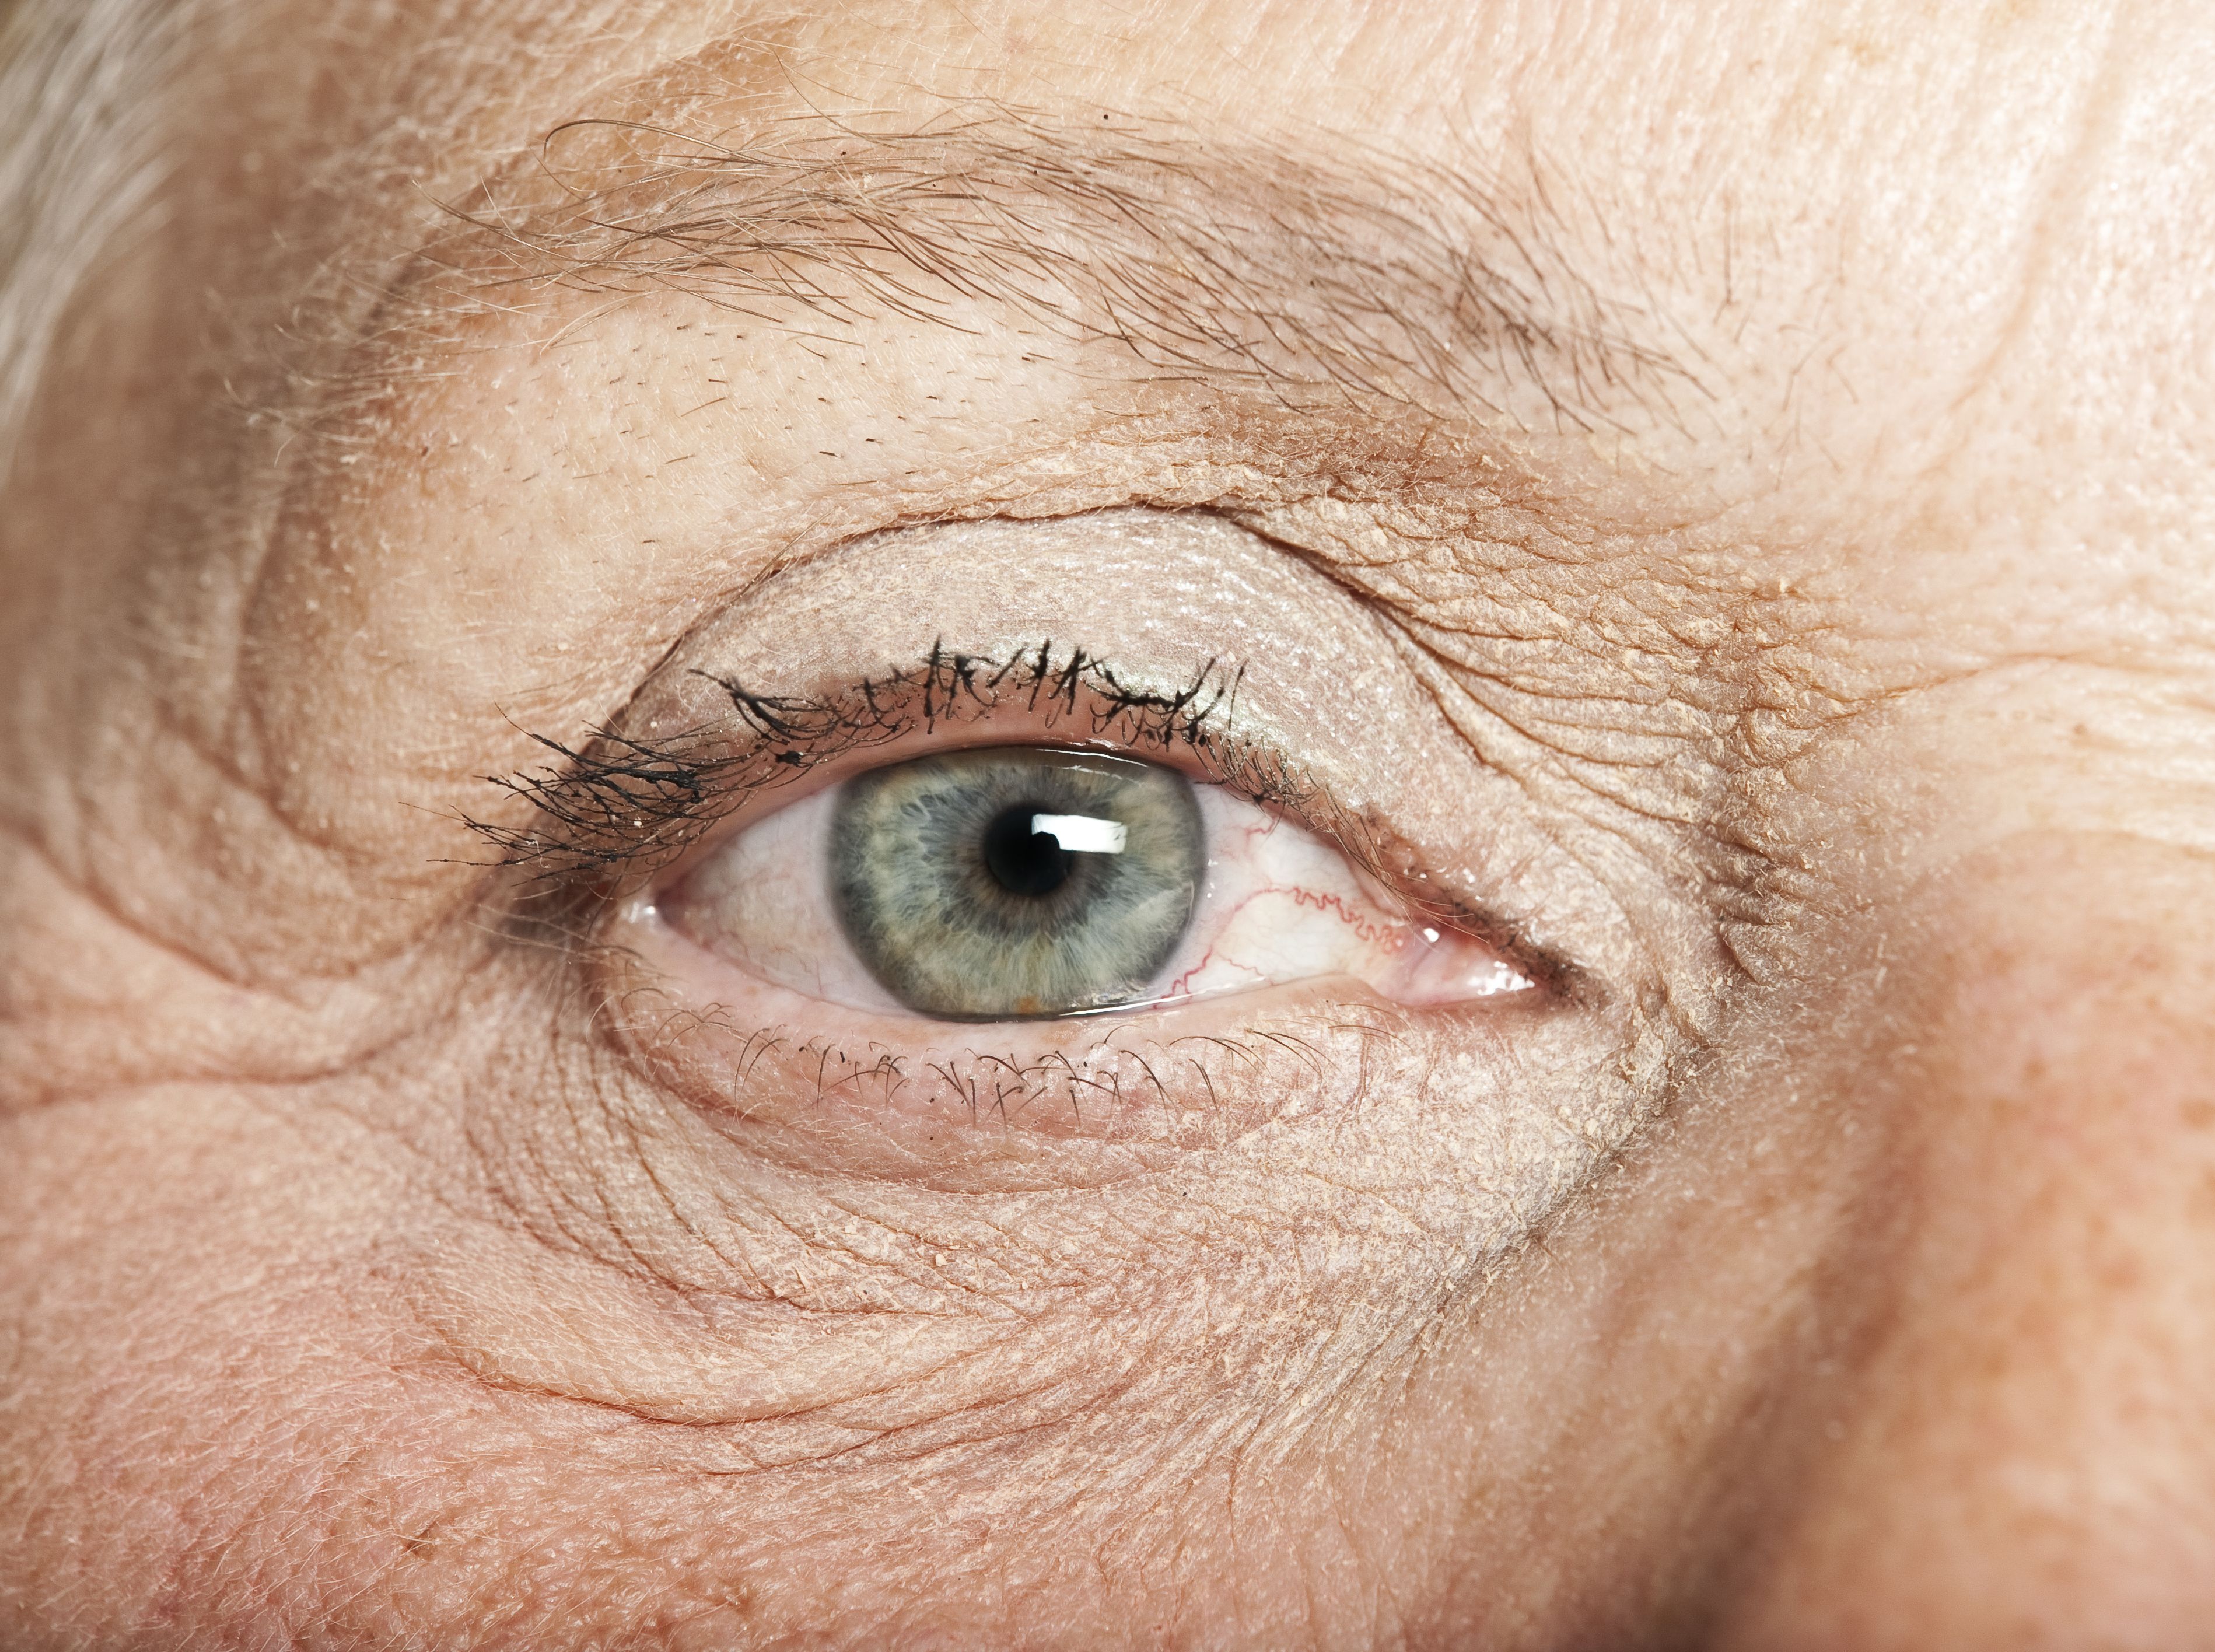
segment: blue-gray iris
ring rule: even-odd
[[[830,844],[831,887],[847,937],[874,977],[907,1007],[944,1020],[976,1021],[1050,1016],[1128,1004],[1143,997],[1187,929],[1206,871],[1204,831],[1192,785],[1175,771],[1136,760],[1043,748],[994,747],[927,757],[873,770],[847,783],[837,804]]]

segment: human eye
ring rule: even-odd
[[[604,1031],[660,1082],[723,1121],[842,1132],[863,1158],[916,1129],[991,1120],[1046,1137],[1152,1130],[1165,1117],[1255,1118],[1373,1076],[1380,1052],[1434,1041],[1424,1026],[1510,1027],[1563,998],[1560,964],[1479,890],[1396,833],[1390,811],[1341,794],[1370,769],[1361,679],[1315,691],[1280,660],[1194,654],[1190,634],[1127,623],[1108,646],[1044,637],[976,647],[943,632],[974,612],[953,595],[908,652],[830,633],[795,652],[770,605],[733,611],[731,636],[704,635],[669,660],[623,716],[558,771],[523,783],[541,819],[503,840],[534,892],[523,905],[586,946]],[[874,640],[899,635],[901,604],[852,611],[845,624]],[[1016,530],[1037,556],[1083,543],[1079,525]],[[1332,705],[1313,727],[1252,704]],[[1177,529],[1218,553],[1239,542],[1199,528]],[[1336,749],[1335,781],[1317,760]]]
[[[623,918],[635,943],[696,974],[742,973],[758,994],[778,989],[882,1016],[986,1023],[1172,1008],[1307,980],[1335,977],[1393,1004],[1439,1004],[1530,990],[1531,983],[1506,958],[1436,915],[1414,912],[1334,846],[1218,782],[1195,781],[1176,767],[1096,748],[1003,745],[932,752],[874,766],[783,807],[735,834],[678,881],[634,899]]]

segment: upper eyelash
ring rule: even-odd
[[[590,913],[668,865],[754,797],[830,763],[946,722],[975,720],[1019,698],[1023,709],[1083,725],[1089,734],[1136,752],[1179,750],[1211,780],[1316,831],[1425,919],[1467,933],[1497,949],[1541,983],[1568,986],[1574,967],[1429,881],[1402,844],[1365,814],[1343,808],[1273,745],[1234,727],[1245,667],[1225,674],[1211,659],[1178,691],[1132,687],[1106,659],[1047,640],[1000,658],[932,647],[918,661],[820,698],[768,694],[709,671],[690,672],[728,696],[730,718],[665,735],[604,725],[575,748],[543,734],[529,734],[558,761],[486,782],[531,804],[531,818],[521,826],[464,815],[462,822],[499,853],[495,865],[524,875],[518,901],[534,920],[580,938],[590,930]]]
[[[462,822],[499,852],[498,866],[526,869],[545,886],[654,871],[760,791],[789,782],[825,763],[952,721],[970,721],[1019,697],[1024,709],[1087,726],[1087,733],[1136,751],[1182,749],[1215,780],[1259,801],[1305,817],[1316,794],[1271,748],[1231,731],[1243,670],[1224,675],[1211,660],[1179,691],[1132,688],[1108,662],[1078,648],[1059,654],[1048,640],[1001,659],[933,647],[916,665],[860,680],[852,689],[819,699],[767,694],[708,671],[690,673],[719,686],[729,698],[732,719],[666,734],[629,733],[619,723],[593,729],[580,746],[531,734],[558,762],[486,782],[530,803],[532,819],[518,826],[464,814]]]

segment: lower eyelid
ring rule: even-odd
[[[1101,1161],[1095,1173],[1060,1155],[1080,1144],[1121,1149],[1218,1145],[1286,1113],[1346,1102],[1339,1089],[1376,1077],[1378,1050],[1402,1047],[1408,1022],[1395,1006],[1347,999],[1341,983],[1308,982],[1149,1013],[995,1024],[930,1023],[817,1004],[766,985],[731,1003],[698,1002],[635,949],[604,954],[600,1025],[655,1083],[772,1159],[956,1185],[1017,1185],[1034,1171],[1039,1186],[1129,1172],[1132,1160]]]

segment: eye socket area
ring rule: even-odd
[[[1499,949],[1417,912],[1320,835],[1217,783],[1195,782],[1171,767],[1094,748],[1000,745],[924,753],[857,773],[742,826],[672,878],[628,902],[618,917],[622,938],[701,989],[791,1016],[847,1010],[881,1032],[917,1023],[1026,1022],[1155,1011],[1325,979],[1392,1004],[1418,1009],[1529,992],[1532,980]]]

